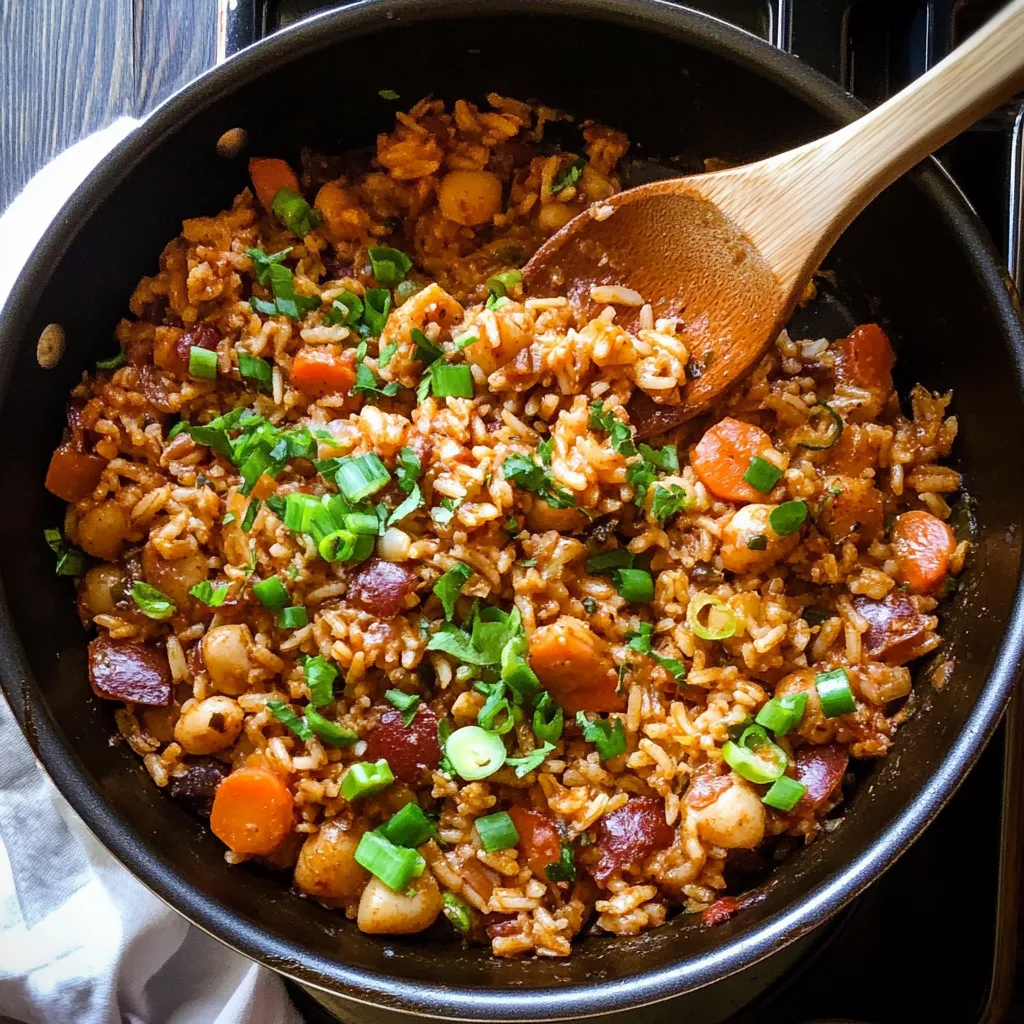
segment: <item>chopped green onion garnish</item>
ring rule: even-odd
[[[215,379],[217,375],[218,359],[217,352],[197,346],[192,346],[189,351],[189,372],[191,376],[206,379]]]
[[[471,331],[468,331],[453,339],[453,344],[458,352],[477,342],[479,339],[478,335]]]
[[[601,762],[606,761],[624,752],[626,748],[625,727],[622,719],[617,717],[609,720],[597,719],[589,721],[584,712],[578,711],[576,717],[576,723],[583,732],[584,741],[595,743]]]
[[[472,374],[469,366],[465,364],[454,365],[439,363],[433,367],[432,376],[432,392],[437,397],[450,397],[473,398]]]
[[[244,532],[248,532],[254,523],[257,515],[262,503],[259,499],[250,499],[250,501],[248,505],[240,527]]]
[[[808,508],[805,502],[798,500],[783,503],[773,508],[769,515],[769,522],[773,530],[780,536],[786,536],[796,532],[804,524],[808,514]]]
[[[229,591],[229,584],[221,584],[215,588],[207,579],[189,589],[190,595],[209,607],[219,607],[223,605]]]
[[[478,726],[465,726],[454,731],[449,737],[445,746],[445,752],[455,772],[466,781],[474,781],[486,778],[502,767],[506,757],[506,750],[502,739],[497,733],[488,731]]]
[[[776,483],[782,476],[782,470],[772,463],[758,456],[752,456],[749,467],[743,475],[743,480],[762,493],[766,494],[770,492]]]
[[[279,577],[274,576],[253,585],[253,593],[263,606],[275,610],[280,610],[287,606],[289,598],[287,591]]]
[[[443,912],[448,921],[457,932],[464,935],[469,931],[472,922],[470,906],[453,892],[446,891],[443,895]]]
[[[398,846],[412,848],[418,847],[429,840],[436,832],[434,825],[418,804],[410,801],[391,817],[379,830],[388,840]]]
[[[650,603],[654,597],[654,585],[652,576],[649,572],[639,569],[616,569],[612,574],[614,584],[619,594],[628,601],[636,603]]]
[[[477,724],[483,729],[503,735],[511,730],[514,725],[512,706],[506,696],[506,684],[501,680],[493,682],[479,682],[474,686],[478,691],[487,695],[487,700],[478,713]]]
[[[436,582],[433,588],[433,592],[440,600],[443,606],[446,619],[451,620],[454,614],[456,601],[463,587],[472,575],[473,570],[467,565],[461,562],[455,562]]]
[[[823,415],[825,421],[825,429],[823,433],[811,435],[806,441],[797,441],[800,446],[809,450],[823,450],[831,448],[837,444],[843,434],[844,424],[839,413],[827,403],[820,402],[811,407],[810,413],[813,418],[815,414]]]
[[[272,368],[269,362],[262,358],[254,356],[246,352],[238,351],[238,362],[240,375],[245,379],[254,381],[261,389],[270,389],[272,382]]]
[[[377,455],[373,451],[359,456],[343,458],[339,460],[336,476],[337,485],[346,498],[354,502],[360,501],[375,493],[389,482],[390,475]]]
[[[422,471],[420,459],[415,449],[409,446],[401,448],[398,457],[398,464],[395,471],[395,476],[399,489],[408,494],[412,492]]]
[[[818,675],[815,680],[815,684],[820,700],[823,713],[827,719],[853,713],[856,709],[856,703],[850,685],[848,675],[845,669],[841,668]]]
[[[364,311],[364,304],[362,299],[351,292],[345,291],[334,299],[329,310],[325,313],[324,322],[329,326],[334,326],[340,324],[350,326],[357,326]]]
[[[307,235],[322,222],[322,216],[300,195],[288,188],[282,188],[274,196],[272,202],[272,213],[290,230],[301,238]]]
[[[777,736],[784,736],[799,724],[806,708],[807,694],[802,692],[781,697],[774,697],[761,708],[755,719],[756,723],[771,731]]]
[[[554,744],[561,737],[564,727],[564,713],[562,708],[557,705],[549,692],[544,691],[535,704],[532,722],[532,728],[535,736],[540,741]]]
[[[501,811],[486,816],[477,818],[475,822],[475,826],[485,852],[491,853],[517,846],[519,839],[519,834],[511,818],[507,812]]]
[[[489,295],[486,308],[492,309],[496,308],[497,301],[507,296],[509,292],[521,284],[522,280],[522,272],[516,269],[510,269],[487,278],[486,285]]]
[[[722,747],[723,758],[737,774],[748,781],[759,784],[772,782],[780,777],[784,772],[788,762],[785,752],[771,741],[763,728],[758,725],[752,725],[747,727],[736,742],[729,740]]]
[[[806,791],[806,786],[800,782],[788,776],[784,775],[778,778],[762,798],[762,803],[784,812],[788,812],[794,809]]]
[[[585,562],[585,568],[588,573],[595,574],[609,573],[616,569],[632,568],[635,556],[625,548],[619,548],[589,556]]]
[[[321,558],[328,562],[348,561],[355,555],[357,535],[348,530],[334,530],[319,541],[317,548]]]
[[[275,699],[267,702],[266,708],[283,724],[292,732],[305,742],[312,738],[312,731],[308,722],[280,700]]]
[[[306,607],[299,605],[282,608],[277,616],[277,624],[279,628],[286,629],[297,629],[308,625],[308,615]]]
[[[395,845],[378,832],[367,832],[361,838],[354,855],[356,861],[391,889],[397,891],[405,890],[413,879],[421,875],[425,867],[425,860],[415,850]]]
[[[328,744],[339,747],[350,745],[358,741],[359,737],[357,733],[323,717],[311,705],[305,709],[305,716],[308,724],[315,735]]]
[[[366,290],[363,302],[362,320],[370,334],[375,337],[381,334],[386,324],[391,305],[391,292],[386,288],[375,288]]]
[[[306,683],[310,693],[310,703],[315,707],[320,707],[328,704],[334,699],[333,688],[334,682],[338,675],[338,670],[325,658],[319,655],[315,657],[308,657],[303,664],[303,670]]]
[[[372,795],[384,789],[394,782],[394,776],[385,758],[374,762],[357,762],[350,767],[342,780],[341,794],[348,801]]]
[[[419,708],[420,698],[415,694],[409,694],[397,689],[390,689],[385,692],[385,697],[392,705],[402,713],[403,723],[406,727],[410,726]]]
[[[139,581],[134,584],[131,591],[131,596],[141,611],[148,617],[155,620],[165,620],[171,618],[176,610],[175,602],[160,590],[146,583]]]
[[[418,485],[414,483],[412,491],[407,496],[391,513],[388,517],[386,525],[391,527],[402,521],[424,504],[423,496]]]
[[[380,246],[368,248],[368,255],[370,259],[374,277],[380,285],[388,287],[395,285],[402,281],[413,265],[413,261],[403,252],[393,248]]]
[[[127,360],[127,352],[124,343],[122,343],[119,352],[114,356],[108,359],[97,361],[96,366],[96,370],[114,370],[126,364]]]
[[[724,601],[714,595],[706,593],[698,593],[691,598],[687,611],[687,621],[693,633],[703,640],[712,641],[726,639],[735,635],[737,625],[734,614]],[[703,624],[698,617],[705,608],[710,608],[708,625]],[[722,624],[714,629],[710,624],[713,618]]]

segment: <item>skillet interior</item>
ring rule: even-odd
[[[636,156],[715,155],[737,163],[797,145],[849,118],[856,107],[814,73],[793,70],[763,43],[695,15],[647,2],[528,3],[512,18],[473,0],[446,3],[443,22],[420,0],[358,5],[319,20],[232,62],[151,119],[148,140],[175,132],[121,180],[109,162],[61,218],[16,289],[1,325],[8,500],[0,504],[0,567],[9,615],[0,648],[4,685],[56,782],[108,846],[153,888],[191,918],[251,955],[315,984],[376,1002],[447,1016],[516,1019],[581,1016],[651,1001],[709,982],[774,950],[835,910],[892,859],[938,809],[994,725],[1021,648],[1017,605],[1023,462],[1020,329],[999,281],[989,246],[936,170],[919,172],[890,189],[855,223],[826,263],[841,281],[838,293],[801,315],[800,336],[835,335],[855,320],[880,318],[891,331],[899,358],[897,386],[953,387],[961,429],[954,460],[976,502],[977,548],[966,584],[945,611],[944,632],[957,670],[944,691],[921,686],[921,712],[903,727],[893,752],[859,788],[840,827],[779,868],[756,904],[711,933],[686,916],[636,939],[588,939],[570,961],[499,962],[477,948],[366,938],[341,917],[291,895],[280,878],[225,866],[219,841],[154,788],[139,761],[125,746],[111,747],[112,708],[90,697],[85,672],[84,641],[67,582],[56,578],[40,530],[61,520],[62,505],[42,490],[43,470],[61,431],[65,395],[84,367],[111,353],[112,331],[139,276],[155,271],[157,254],[185,217],[217,211],[245,184],[244,161],[224,162],[213,154],[219,133],[238,124],[249,132],[252,152],[295,158],[302,143],[334,151],[371,144],[395,111],[376,91],[394,88],[406,104],[427,93],[479,99],[489,91],[536,99],[627,130]],[[34,365],[35,337],[51,320],[65,325],[70,343],[62,364],[48,374]],[[93,213],[61,259],[62,231],[76,229],[87,211]]]

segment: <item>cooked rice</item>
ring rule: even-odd
[[[140,281],[116,334],[128,354],[122,368],[85,375],[72,394],[71,443],[104,459],[97,484],[67,508],[65,536],[97,559],[78,588],[82,618],[110,638],[166,652],[173,688],[166,708],[129,703],[115,714],[118,729],[159,786],[188,796],[202,771],[264,767],[285,780],[294,801],[293,832],[263,861],[290,872],[306,844],[375,828],[412,799],[437,817],[437,840],[424,845],[426,889],[454,892],[473,909],[471,936],[502,956],[566,956],[586,921],[620,936],[657,926],[671,913],[702,911],[725,891],[724,869],[735,849],[815,836],[844,795],[838,784],[785,814],[759,802],[763,791],[730,772],[721,749],[775,692],[810,692],[804,720],[779,742],[795,762],[828,748],[839,761],[885,755],[911,687],[905,662],[938,646],[934,596],[908,592],[882,518],[916,508],[946,519],[960,476],[943,464],[957,432],[945,397],[915,387],[906,417],[891,391],[838,380],[833,343],[782,337],[738,391],[710,417],[675,428],[654,446],[676,445],[679,467],[663,469],[656,485],[685,498],[664,522],[626,474],[638,457],[617,449],[591,412],[628,424],[635,394],[672,402],[687,377],[686,315],[655,318],[652,297],[615,285],[594,287],[591,315],[581,317],[564,296],[525,296],[513,282],[503,300],[486,303],[488,277],[524,261],[549,232],[583,209],[603,219],[628,143],[618,132],[586,123],[583,173],[559,189],[576,156],[538,154],[544,124],[563,115],[492,94],[488,109],[425,99],[380,137],[372,163],[305,155],[303,183],[325,220],[300,240],[260,207],[248,188],[221,214],[189,220],[161,254],[159,272]],[[518,610],[528,637],[573,619],[599,639],[620,684],[605,725],[623,730],[624,749],[604,762],[571,715],[545,761],[519,778],[508,765],[483,781],[464,782],[436,763],[414,785],[399,781],[375,796],[350,802],[340,795],[342,780],[390,709],[385,690],[404,690],[456,728],[474,724],[486,701],[472,682],[494,677],[426,644],[446,616],[431,587],[460,561],[471,569],[454,616],[460,622],[474,604]],[[171,426],[178,416],[196,425],[243,406],[277,427],[315,429],[321,459],[375,452],[392,473],[404,448],[417,452],[424,503],[377,540],[377,557],[408,569],[412,581],[392,615],[351,592],[364,565],[325,561],[310,538],[289,530],[266,501],[298,490],[330,491],[309,460],[297,459],[253,490],[264,502],[247,531],[240,474],[229,460]],[[813,515],[792,546],[728,550],[739,505],[714,496],[688,457],[705,429],[725,416],[762,427],[773,444],[760,454],[783,474],[764,502],[804,501]],[[388,243],[412,254],[412,284],[363,362],[395,396],[304,392],[291,378],[299,351],[351,352],[359,333],[326,320],[332,299],[375,287],[366,246]],[[575,859],[575,879],[549,872],[526,847],[485,853],[473,824],[477,817],[517,806],[556,826]],[[310,698],[300,659],[320,655],[340,670],[334,700],[319,713],[361,738],[347,747],[299,738],[272,711],[276,699],[301,714]],[[248,298],[266,298],[246,251],[287,249],[296,295],[326,298],[299,321],[256,312]],[[440,210],[445,174],[487,171],[500,177],[507,201],[481,225],[459,225]],[[601,825],[641,805],[656,808],[665,840],[603,872],[596,867],[610,842]],[[474,397],[413,397],[425,368],[411,328],[473,371]],[[618,543],[650,566],[656,593],[648,605],[627,602],[607,574],[587,572],[586,559]],[[355,917],[363,886],[328,899],[341,869],[332,854],[295,872],[296,886]],[[828,532],[836,481],[878,497],[877,530],[854,520],[844,535]],[[857,703],[855,712],[826,720],[805,681],[837,667],[847,669]],[[214,332],[219,378],[199,380],[173,361],[174,347],[205,325]],[[548,490],[564,508],[507,480],[502,468],[509,456],[533,456],[541,440],[549,449]],[[308,611],[309,624],[286,630],[252,596],[252,583],[273,577]],[[800,446],[820,402],[828,402],[846,422],[841,444],[823,451]],[[240,681],[226,686],[204,641],[241,625]],[[211,699],[229,700],[240,726],[226,741],[186,725]],[[701,639],[686,618],[693,597],[707,594],[721,603],[711,614],[735,629],[722,640]],[[167,621],[145,616],[128,593],[140,579],[166,593],[178,606]],[[241,351],[271,362],[270,387],[262,392],[238,374]],[[540,747],[526,716],[503,738],[511,758]],[[231,588],[227,602],[211,609],[188,595],[205,580]],[[898,599],[901,619],[879,626],[859,612]],[[754,834],[724,807],[731,800],[762,816]],[[391,483],[373,498],[393,509],[407,496]],[[646,623],[657,661],[629,642]],[[688,675],[677,682],[666,659],[684,662]],[[968,549],[962,541],[950,563],[959,573]],[[914,624],[891,645],[886,629]],[[459,353],[452,339],[477,337]]]

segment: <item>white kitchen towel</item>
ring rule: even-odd
[[[35,759],[6,702],[0,697],[0,908],[0,1019],[50,1024],[301,1024],[279,977],[209,937],[162,903],[106,852],[56,790]],[[67,197],[102,157],[138,123],[124,117],[67,150],[37,174],[0,219],[0,308],[4,303],[25,260]]]

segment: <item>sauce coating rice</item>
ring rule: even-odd
[[[627,137],[592,122],[580,126],[578,153],[546,150],[545,126],[565,115],[492,94],[486,107],[424,99],[377,140],[376,153],[251,159],[252,185],[223,213],[189,219],[136,289],[116,333],[122,354],[83,378],[70,397],[67,432],[47,472],[47,488],[69,503],[62,534],[49,533],[63,572],[78,575],[78,611],[97,634],[90,644],[90,681],[97,696],[120,701],[116,725],[158,785],[208,819],[233,864],[252,858],[291,874],[296,888],[378,934],[415,934],[445,915],[453,931],[504,955],[566,956],[584,924],[621,936],[656,926],[681,909],[717,924],[742,908],[730,869],[762,868],[817,834],[841,800],[851,759],[883,757],[913,701],[909,664],[941,645],[935,608],[968,551],[946,524],[960,476],[942,464],[957,435],[947,396],[913,388],[905,415],[892,386],[893,351],[881,327],[862,324],[841,340],[781,338],[739,390],[711,414],[657,435],[657,414],[702,367],[686,344],[686,309],[656,320],[645,296],[605,285],[590,296],[597,313],[581,319],[563,295],[524,295],[518,269],[546,236],[619,189]]]

